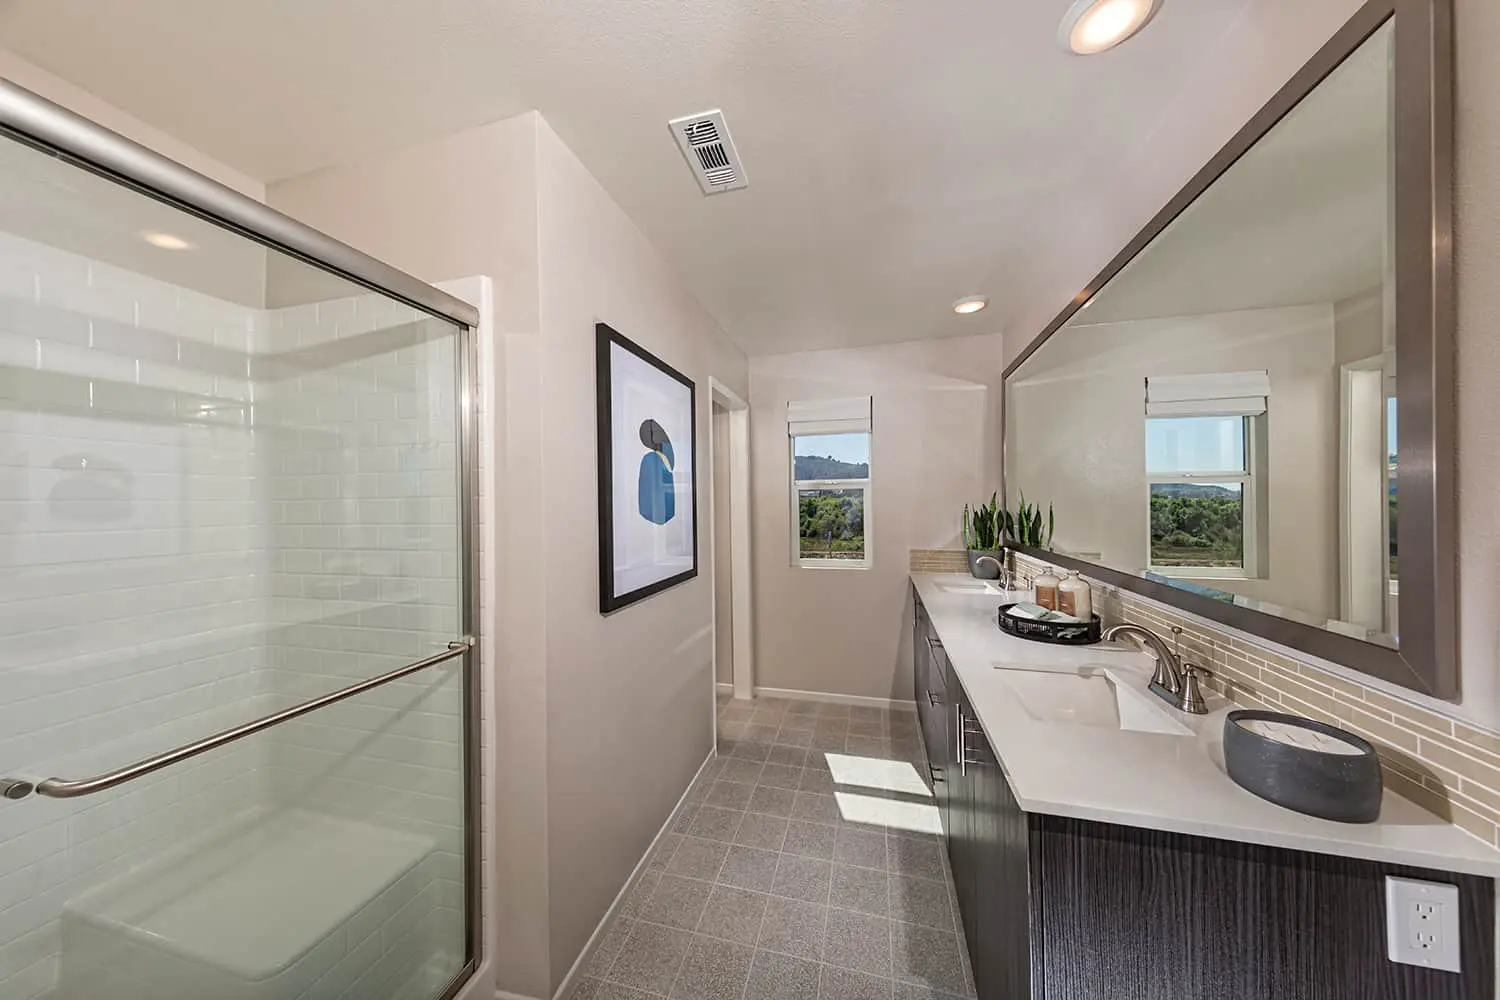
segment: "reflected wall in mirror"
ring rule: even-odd
[[[1293,631],[1213,612],[1206,599],[1395,651],[1401,648],[1397,399],[1398,150],[1397,23],[1388,11],[1336,56],[1336,64],[1250,140],[1222,172],[1209,177],[1174,217],[1168,209],[1106,273],[1080,308],[1056,322],[1006,376],[1006,492],[1056,505],[1055,550],[1074,565],[1090,564],[1156,585],[1131,589],[1192,595],[1172,602],[1285,642]],[[1408,673],[1392,668],[1390,678],[1409,684]]]

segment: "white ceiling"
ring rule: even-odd
[[[1055,43],[1057,24],[1071,0],[635,0],[259,0],[243,4],[190,0],[0,0],[0,42],[21,56],[256,178],[273,180],[535,108],[543,114],[675,266],[736,342],[753,354],[994,332],[1034,322],[1039,287],[1050,295],[1076,262],[1053,260],[1070,246],[1124,243],[1104,198],[1129,188],[1120,172],[1143,157],[1197,94],[1227,94],[1229,72],[1280,74],[1260,88],[1257,104],[1286,75],[1266,53],[1311,51],[1354,0],[1170,0],[1141,37],[1100,57],[1074,58]],[[751,179],[749,190],[710,198],[700,195],[665,126],[668,118],[722,106]],[[972,292],[991,296],[992,308],[971,318],[951,315],[948,303]],[[1145,219],[1160,202],[1113,213]],[[1197,165],[1172,163],[1163,175],[1185,177]]]

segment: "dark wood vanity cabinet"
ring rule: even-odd
[[[915,602],[913,649],[914,653],[914,696],[929,767],[929,776],[937,791],[942,791],[945,784],[945,772],[950,755],[946,749],[949,729],[947,715],[952,710],[948,702],[947,677],[951,673],[940,641],[932,628],[919,598]]]
[[[964,933],[980,999],[1030,997],[1030,941],[1028,841],[1027,816],[1017,805],[999,763],[977,721],[961,684],[952,670],[941,642],[917,597],[914,636],[914,683],[920,725],[927,754],[934,798],[942,820]]]
[[[968,945],[976,987],[981,998],[1030,998],[1030,872],[1028,862],[1029,838],[1027,818],[1014,799],[999,762],[979,726],[957,681],[954,714],[956,763],[950,766],[947,807],[950,865],[954,875],[964,936]]]
[[[915,629],[915,683],[922,728],[979,1000],[1495,1000],[1494,882],[1490,879],[1023,812],[919,601]],[[1452,883],[1460,886],[1462,975],[1396,964],[1386,958],[1384,885],[1388,875]]]

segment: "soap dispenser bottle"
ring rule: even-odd
[[[1052,568],[1048,566],[1042,574],[1034,579],[1035,597],[1036,604],[1050,611],[1059,611],[1059,586],[1061,581]]]
[[[1090,587],[1081,577],[1078,571],[1072,571],[1058,586],[1058,611],[1088,621],[1092,619],[1093,613]]]

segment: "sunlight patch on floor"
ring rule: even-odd
[[[905,761],[889,760],[826,752],[825,757],[834,781],[839,785],[865,787],[906,794],[923,798],[931,798],[929,791],[912,764]]]
[[[938,808],[933,804],[878,798],[854,792],[836,791],[835,797],[844,821],[920,833],[937,835],[943,833]]]

